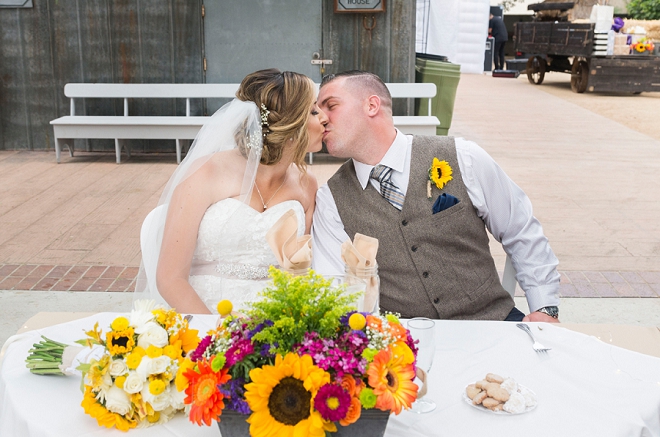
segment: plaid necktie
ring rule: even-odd
[[[397,209],[401,211],[405,196],[396,185],[391,182],[392,168],[379,164],[374,167],[369,177],[379,181],[381,195],[393,205]]]

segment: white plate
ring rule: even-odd
[[[477,405],[473,404],[472,400],[468,397],[466,392],[467,386],[463,390],[463,399],[466,403],[472,407],[477,409],[491,414],[500,415],[511,415],[522,414],[526,413],[535,409],[538,404],[538,397],[537,400],[537,404],[533,406],[527,408],[523,411],[519,413],[510,413],[504,410],[500,411],[493,411],[481,405]],[[536,397],[536,393],[524,386],[518,383],[518,387],[526,389],[530,392]],[[469,384],[468,385],[477,383],[476,381]]]

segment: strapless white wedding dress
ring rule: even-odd
[[[189,282],[209,309],[216,314],[219,300],[227,299],[231,301],[235,310],[244,309],[246,302],[253,301],[268,282],[268,266],[279,264],[265,238],[266,233],[284,213],[293,209],[298,220],[298,236],[303,235],[305,230],[305,214],[302,206],[297,200],[290,200],[274,205],[261,213],[235,199],[229,198],[218,202],[209,207],[203,217],[199,227],[197,243],[193,258]]]

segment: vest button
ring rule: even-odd
[[[415,245],[414,244],[411,248],[412,251],[415,252],[417,251],[418,247]]]
[[[403,220],[402,223],[403,226],[407,226],[408,222],[407,220]]]
[[[424,278],[428,278],[429,274],[429,273],[425,271],[425,272],[422,273],[422,275]]]
[[[436,297],[433,301],[434,304],[438,304],[440,300],[440,299]]]

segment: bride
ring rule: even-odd
[[[301,74],[270,69],[255,72],[245,77],[237,92],[237,98],[217,111],[199,132],[185,159],[170,178],[159,203],[168,211],[154,225],[156,241],[161,241],[156,273],[139,274],[136,298],[142,297],[140,291],[146,291],[152,299],[161,297],[171,306],[181,313],[214,313],[218,302],[223,299],[230,299],[236,308],[253,299],[266,282],[268,266],[278,263],[266,241],[265,234],[284,213],[293,210],[298,218],[298,235],[310,232],[317,185],[316,178],[306,172],[304,160],[306,152],[320,151],[327,117],[316,105],[316,89],[311,79]],[[145,276],[156,278],[157,289],[145,280]]]

